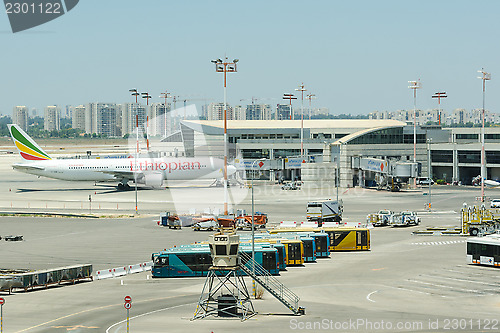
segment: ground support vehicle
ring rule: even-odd
[[[329,235],[330,243],[329,247],[330,251],[365,251],[370,250],[370,230],[366,228],[346,228],[341,227],[337,228],[322,228],[323,231]]]
[[[342,200],[337,201],[329,200],[324,201],[320,201],[308,202],[306,212],[306,216],[308,221],[317,222],[320,228],[324,222],[340,222],[342,219],[343,208],[343,204]]]
[[[201,219],[192,226],[193,231],[213,231],[218,229],[219,225],[218,221],[215,218],[212,217],[208,218]]]
[[[461,216],[462,234],[467,235],[474,236],[490,234],[500,231],[500,210],[496,209],[487,209],[483,206],[468,206],[465,204],[461,211]]]
[[[284,183],[281,187],[282,190],[300,190],[301,188],[300,183],[293,181],[292,182]]]
[[[245,216],[240,216],[235,219],[235,225],[236,229],[242,230],[245,229],[251,229],[252,227],[252,215],[243,215]],[[258,212],[254,214],[254,228],[265,228],[268,221],[267,216],[267,214],[263,214],[263,213]]]
[[[277,234],[293,232],[306,232],[325,233],[328,235],[329,243],[328,245],[329,251],[365,251],[370,250],[370,229],[366,228],[352,227],[323,227],[319,228],[301,228],[298,230],[293,228],[273,229],[268,232],[272,234]]]
[[[178,277],[194,277],[207,276],[209,270],[213,263],[210,251],[209,244],[192,244],[179,247],[171,248],[152,255],[153,259],[152,276],[155,278]],[[255,259],[261,265],[272,275],[279,275],[278,252],[276,248],[272,247],[268,244],[256,244],[255,249]],[[240,251],[251,255],[251,246],[242,243],[240,246]],[[217,273],[223,274],[224,270]],[[244,260],[241,264],[247,264]]]
[[[389,210],[379,210],[379,212],[374,214],[369,214],[367,217],[367,223],[371,223],[374,226],[385,226],[389,224],[390,217],[392,216],[393,212]]]
[[[500,208],[500,199],[492,199],[490,203],[490,208]]]
[[[389,224],[394,227],[403,226],[408,226],[417,225],[420,223],[420,219],[415,212],[408,211],[404,211],[400,213],[393,214],[389,220]]]
[[[475,237],[467,239],[467,263],[470,264],[485,265],[489,266],[500,267],[500,234],[493,234],[482,237]]]

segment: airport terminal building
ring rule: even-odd
[[[414,147],[414,125],[395,120],[365,119],[367,120],[304,120],[302,130],[300,120],[229,120],[227,127],[230,159],[234,159],[236,164],[248,169],[256,159],[267,159],[252,168],[261,170],[263,177],[274,180],[278,177],[285,179],[295,179],[300,177],[304,182],[313,181],[334,181],[338,170],[341,187],[364,186],[369,185],[377,180],[377,172],[363,168],[359,161],[371,159],[402,163],[413,163]],[[416,162],[418,162],[418,176],[427,177],[429,157],[433,179],[442,179],[448,182],[459,181],[465,184],[470,184],[473,178],[480,174],[481,154],[480,128],[443,128],[439,126],[416,126]],[[223,156],[223,121],[186,121],[181,122],[181,130],[177,137],[182,139],[186,156],[199,156],[204,155]],[[500,127],[491,127],[485,129],[485,142],[487,179],[500,180]],[[301,140],[305,155],[301,158]]]

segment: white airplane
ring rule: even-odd
[[[219,179],[223,176],[224,160],[209,157],[201,158],[142,158],[112,159],[53,159],[27,134],[17,124],[9,124],[8,126],[13,140],[23,160],[22,163],[13,164],[13,169],[26,173],[56,179],[72,181],[118,181],[118,190],[126,190],[131,187],[127,183],[137,181],[137,183],[156,188],[160,187],[165,180]],[[227,166],[228,177],[236,172],[236,168],[231,165]]]
[[[484,183],[487,187],[495,187],[495,188],[500,186],[500,182],[499,182],[492,180],[486,179],[485,178]],[[480,185],[481,183],[481,177],[479,174],[477,177],[473,178],[472,183],[475,184]]]

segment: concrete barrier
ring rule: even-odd
[[[114,277],[113,276],[113,274],[112,269],[109,269],[105,270],[97,271],[95,276],[97,280],[105,279]]]
[[[132,274],[142,272],[144,271],[141,264],[138,264],[134,265],[129,265],[127,269],[127,274]]]
[[[153,262],[151,261],[144,263],[143,266],[144,271],[151,271],[151,270],[153,266]]]
[[[325,227],[338,227],[344,225],[343,223],[337,222],[323,222],[322,226]]]
[[[279,228],[280,227],[281,228],[293,228],[297,226],[297,222],[293,221],[282,221],[281,220]]]
[[[117,267],[119,268],[114,268],[112,269],[113,277],[118,277],[122,276],[127,275],[127,268],[125,267]]]
[[[99,280],[124,276],[128,274],[133,274],[142,272],[147,271],[151,271],[153,264],[152,260],[148,262],[138,264],[115,268],[97,271],[95,276],[97,280]]]
[[[311,228],[317,228],[318,226],[318,222],[316,221],[302,221],[304,222],[298,222],[301,224],[296,226],[298,227]]]
[[[366,223],[356,222],[347,222],[343,225],[346,227],[359,228],[363,228],[367,227],[367,225]]]

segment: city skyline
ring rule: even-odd
[[[163,102],[160,93],[167,91],[173,95],[196,99],[222,100],[222,75],[216,73],[210,60],[224,57],[240,59],[237,73],[228,74],[228,104],[237,105],[254,97],[271,106],[287,103],[281,99],[284,93],[295,93],[294,109],[300,108],[300,96],[295,90],[303,81],[307,92],[317,95],[312,107],[327,107],[331,114],[367,114],[374,111],[409,109],[413,108],[413,96],[407,81],[420,79],[424,87],[417,92],[417,109],[437,108],[437,101],[430,98],[436,91],[446,91],[449,97],[440,106],[447,110],[481,108],[481,80],[476,78],[481,67],[492,74],[492,80],[486,83],[486,108],[497,113],[500,109],[500,100],[495,97],[498,86],[496,76],[500,69],[496,61],[498,48],[494,43],[499,24],[494,16],[500,7],[497,1],[472,2],[468,1],[422,1],[417,4],[394,1],[348,3],[337,1],[316,1],[306,6],[298,1],[279,1],[243,3],[222,1],[209,3],[199,1],[172,3],[123,1],[111,0],[104,2],[88,0],[58,19],[27,31],[14,34],[10,32],[6,13],[0,14],[0,34],[5,48],[0,85],[0,113],[10,115],[14,106],[23,105],[42,111],[48,105],[78,105],[94,101],[108,101],[133,102],[128,89],[135,88],[152,96],[151,102]],[[202,102],[196,101],[197,106],[200,111]]]

